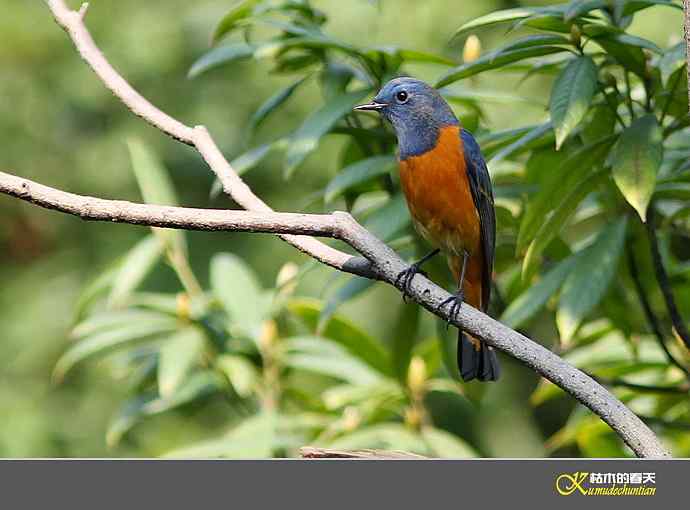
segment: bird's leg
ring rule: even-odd
[[[464,301],[464,289],[463,291],[466,269],[467,263],[469,256],[468,251],[463,251],[463,258],[460,277],[457,292],[440,304],[435,310],[439,311],[444,307],[449,304],[451,305],[446,326],[447,328],[459,311]]]
[[[406,302],[409,295],[410,286],[415,275],[420,274],[426,276],[425,272],[421,270],[421,266],[439,253],[441,249],[436,249],[425,256],[418,261],[412,264],[408,268],[397,275],[395,282],[395,286],[401,288],[403,295],[403,300]]]

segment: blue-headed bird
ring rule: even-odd
[[[394,79],[386,84],[370,103],[355,107],[359,111],[376,111],[392,124],[398,140],[398,154],[401,184],[415,228],[436,249],[398,276],[398,282],[405,294],[415,274],[420,273],[422,264],[441,251],[445,256],[458,285],[457,292],[440,306],[450,305],[451,316],[457,313],[463,301],[486,313],[489,305],[494,258],[496,221],[490,176],[479,146],[472,134],[463,128],[448,104],[437,90],[422,81],[407,77]],[[495,381],[499,376],[500,368],[493,348],[460,330],[457,352],[458,366],[463,380]]]

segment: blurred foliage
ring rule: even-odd
[[[345,208],[410,261],[425,250],[412,231],[397,177],[393,131],[378,119],[351,109],[395,75],[412,74],[436,84],[481,145],[494,181],[498,220],[495,316],[557,351],[569,361],[611,384],[620,398],[653,426],[676,455],[690,455],[690,417],[687,349],[674,337],[655,275],[644,221],[652,222],[682,316],[690,316],[688,224],[690,133],[680,2],[631,0],[551,2],[430,2],[241,1],[236,4],[167,2],[98,2],[87,19],[105,53],[140,90],[167,111],[190,123],[206,123],[254,190],[279,210],[319,212]],[[402,303],[396,290],[322,268],[267,235],[188,233],[107,225],[86,225],[3,198],[0,234],[3,285],[0,318],[3,330],[0,408],[10,420],[0,433],[0,455],[161,455],[177,457],[248,457],[295,456],[300,445],[402,449],[432,456],[628,456],[629,452],[605,424],[557,388],[508,358],[501,382],[459,384],[455,366],[455,335],[418,307]],[[84,193],[166,204],[231,207],[193,152],[160,136],[127,113],[87,71],[39,5],[12,6],[6,27],[10,46],[0,49],[1,66],[13,79],[0,81],[0,129],[8,141],[5,165],[42,182]],[[640,295],[648,301],[669,348],[662,350],[645,317]],[[436,282],[453,286],[442,260],[429,269]],[[22,25],[40,17],[29,45]],[[59,341],[70,328],[70,344]]]

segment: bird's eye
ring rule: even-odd
[[[408,96],[407,92],[403,91],[401,91],[396,94],[396,98],[398,102],[402,104],[406,102],[407,102],[409,96]]]

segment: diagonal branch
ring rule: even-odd
[[[96,45],[84,24],[88,4],[84,3],[79,11],[73,11],[61,0],[47,0],[48,5],[57,23],[68,33],[81,57],[91,68],[108,89],[126,105],[133,113],[171,137],[195,148],[200,154],[221,182],[225,192],[238,204],[245,209],[253,211],[268,212],[272,210],[269,206],[253,193],[232,168],[204,126],[190,127],[171,117],[153,105],[133,88],[110,64]],[[283,239],[301,251],[334,268],[341,269],[347,265],[351,256],[311,238],[291,235],[280,235]],[[371,276],[365,267],[355,264],[349,264],[358,269],[351,271],[364,276]]]
[[[683,372],[687,378],[690,378],[690,373],[687,368],[674,357],[667,345],[659,323],[659,319],[655,314],[651,306],[649,299],[640,279],[639,269],[633,247],[629,246],[626,249],[630,274],[639,300],[642,307],[649,326],[654,334],[655,338],[669,361]]]
[[[218,211],[202,212],[210,218],[200,218],[201,211],[131,204],[124,208],[122,202],[101,204],[112,208],[109,214],[93,210],[94,199],[68,194],[70,200],[84,200],[86,207],[83,218],[127,222],[123,211],[133,212],[132,223],[145,224],[144,218],[172,227],[185,228],[183,215],[189,215],[189,228],[217,227],[224,221],[229,230],[233,220],[238,230],[273,232],[308,255],[334,268],[395,284],[397,275],[409,267],[396,253],[358,223],[348,213],[334,213],[330,215],[286,215],[274,213],[263,201],[256,196],[232,169],[205,128],[200,126],[190,128],[160,111],[140,95],[115,71],[95,45],[83,22],[85,7],[78,12],[70,10],[62,0],[46,0],[58,23],[67,31],[80,54],[109,89],[135,113],[170,136],[195,147],[223,184],[225,192],[249,212],[229,211],[222,213]],[[609,424],[629,447],[640,457],[669,457],[668,452],[649,428],[633,413],[602,386],[549,350],[468,305],[464,305],[454,317],[449,317],[445,309],[439,309],[439,305],[451,295],[419,274],[413,281],[409,290],[410,297],[437,316],[446,320],[519,360],[570,394]],[[0,190],[39,205],[79,215],[79,204],[73,202],[62,207],[59,200],[49,201],[39,195],[50,190],[33,183],[23,186],[24,180],[13,181],[13,192],[5,189]],[[346,242],[365,258],[354,257],[330,247],[312,238],[294,234],[328,235]]]
[[[658,238],[654,222],[655,218],[655,213],[652,205],[648,211],[646,226],[651,252],[652,259],[657,280],[673,325],[673,329],[689,350],[690,348],[690,333],[678,308],[672,288],[660,251]]]

